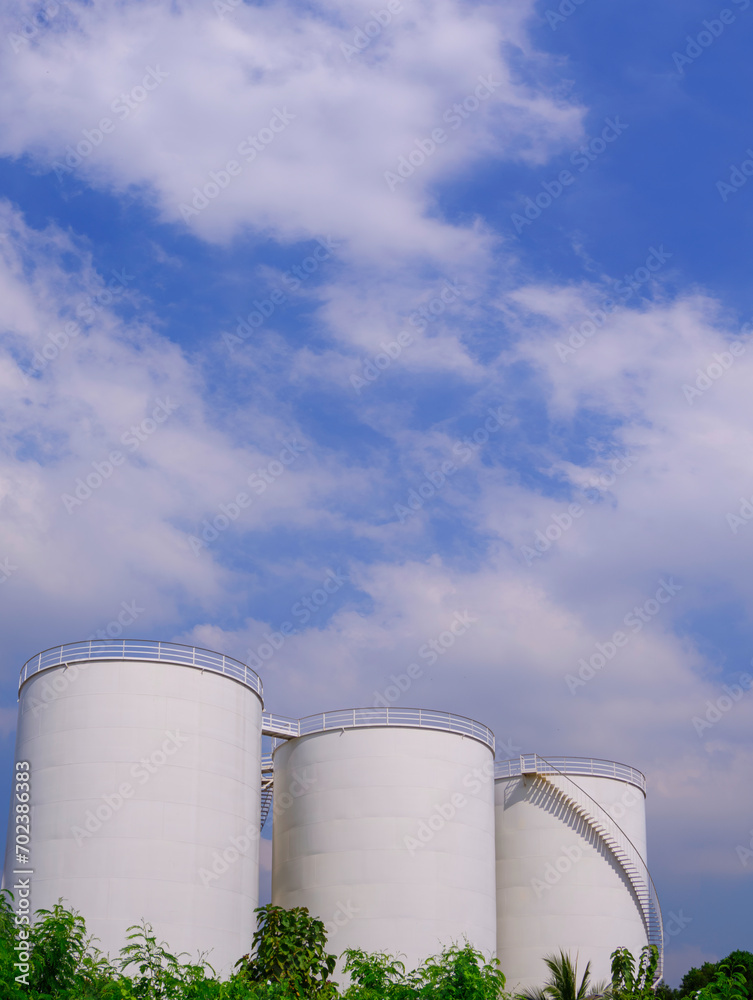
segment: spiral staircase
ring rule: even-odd
[[[550,762],[534,753],[520,756],[520,773],[582,819],[597,835],[614,857],[633,891],[640,908],[647,937],[648,943],[657,947],[659,959],[656,974],[656,981],[661,980],[663,963],[663,924],[657,893],[644,859],[638,849],[611,815],[594,799],[566,774],[559,770]]]

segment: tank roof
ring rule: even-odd
[[[646,793],[646,779],[643,773],[629,765],[603,759],[579,757],[552,756],[544,758],[536,754],[524,754],[517,757],[495,762],[495,780],[525,774],[547,774],[588,775],[628,781]]]
[[[263,687],[261,679],[252,668],[238,660],[213,651],[194,646],[151,640],[101,640],[95,639],[55,646],[41,652],[27,661],[21,669],[19,683],[19,692],[24,683],[33,675],[56,666],[91,660],[132,660],[155,661],[189,666],[220,673],[244,684],[255,691],[263,701]]]

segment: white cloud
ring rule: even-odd
[[[530,69],[544,77],[550,64],[531,50],[523,29],[531,4],[468,5],[446,0],[410,4],[359,57],[348,60],[340,49],[371,10],[366,4],[342,3],[337,13],[291,3],[239,6],[231,16],[219,17],[208,1],[176,4],[154,2],[107,7],[71,5],[77,27],[61,17],[53,30],[42,31],[5,63],[0,102],[9,125],[2,151],[7,155],[32,154],[43,167],[65,163],[66,148],[75,174],[95,185],[122,190],[137,187],[167,221],[181,221],[180,203],[191,203],[194,188],[218,182],[220,194],[187,222],[202,237],[225,241],[246,227],[288,241],[328,234],[344,237],[359,256],[420,255],[449,262],[475,250],[478,239],[472,227],[452,226],[438,219],[430,186],[465,169],[483,156],[543,161],[553,148],[580,135],[582,110],[562,100],[544,81],[537,86],[516,81],[504,47],[523,48]],[[420,161],[417,138],[429,152],[432,129],[443,128],[447,137],[392,193],[383,175],[405,155]],[[239,175],[210,178],[234,159],[239,163]],[[5,33],[13,31],[21,16],[16,9],[4,16]],[[474,94],[481,77],[492,81],[480,101]],[[238,147],[266,128],[258,142]],[[451,110],[468,97],[468,109]],[[105,117],[113,126],[98,127]]]
[[[0,361],[4,446],[0,467],[0,557],[18,567],[2,586],[5,611],[16,622],[42,615],[42,634],[72,640],[112,619],[121,601],[139,598],[143,630],[170,629],[190,641],[249,659],[281,624],[253,606],[269,579],[301,581],[288,612],[297,629],[261,669],[270,709],[292,715],[371,702],[415,661],[423,670],[398,702],[479,715],[505,740],[534,751],[614,757],[648,770],[651,814],[666,871],[732,875],[736,830],[745,829],[752,698],[745,698],[699,739],[691,723],[739,665],[688,631],[688,622],[727,606],[749,606],[748,523],[733,532],[724,516],[749,495],[751,345],[710,296],[690,290],[671,299],[653,282],[654,301],[615,307],[571,353],[556,350],[604,304],[598,287],[531,284],[502,296],[499,316],[520,341],[482,365],[470,342],[489,295],[500,242],[480,221],[449,224],[439,211],[438,186],[492,157],[537,163],[580,136],[582,110],[561,100],[548,84],[525,85],[513,79],[511,45],[544,80],[553,63],[532,51],[524,29],[532,4],[464,5],[447,1],[412,5],[362,53],[348,61],[340,47],[369,16],[370,4],[342,3],[323,12],[290,4],[244,5],[222,19],[208,2],[72,7],[4,63],[0,104],[9,125],[1,151],[48,168],[107,116],[116,125],[74,169],[90,185],[143,198],[164,221],[180,222],[179,204],[234,157],[243,138],[270,127],[268,144],[188,225],[207,241],[228,241],[249,231],[286,242],[332,235],[344,244],[310,296],[327,349],[289,348],[274,328],[234,356],[255,395],[238,403],[239,431],[218,429],[199,366],[145,322],[125,324],[108,302],[61,348],[51,339],[104,284],[74,238],[52,227],[40,233],[3,207],[0,283],[9,334]],[[515,402],[521,368],[526,366],[526,392],[547,414],[539,437],[518,421],[514,435],[489,442],[403,526],[393,508],[462,438],[456,417]],[[355,460],[344,445],[314,446],[274,389],[304,390],[317,383],[356,402],[369,452]],[[291,433],[310,447],[232,527],[234,541],[259,540],[248,563],[233,560],[225,538],[193,555],[187,537],[246,489],[248,472],[271,463]],[[391,193],[383,175],[477,86],[479,73],[501,83],[433,153]],[[670,577],[683,589],[574,695],[566,680]],[[93,471],[167,395],[180,406],[131,452],[84,504],[67,513],[60,496]],[[355,550],[348,589],[309,620],[291,610],[324,576],[331,536]],[[380,393],[390,379],[408,374],[444,393],[451,374],[459,411],[430,425],[409,394],[387,408]],[[349,377],[407,327],[415,340],[374,386],[353,397]],[[424,330],[409,319],[438,293],[445,278],[469,289]],[[466,610],[478,620],[433,662],[420,652]],[[698,396],[685,390],[726,353],[733,338],[746,347]],[[580,420],[613,428],[610,440],[578,450]],[[523,555],[557,521],[561,532],[538,558]],[[25,381],[17,365],[47,350],[41,375]],[[612,476],[612,447],[631,456],[630,467]],[[127,115],[112,109],[122,92],[137,105]],[[6,34],[23,18],[13,7],[3,20]],[[263,542],[276,531],[288,533],[279,549]],[[584,511],[564,529],[572,501]],[[263,365],[276,352],[274,375]]]
[[[0,277],[9,319],[0,371],[3,387],[3,454],[0,460],[0,559],[9,558],[12,574],[3,587],[4,606],[10,614],[21,614],[32,602],[63,639],[76,639],[112,619],[121,602],[136,597],[143,610],[139,631],[175,617],[182,601],[221,602],[233,575],[218,562],[212,545],[191,548],[190,535],[201,536],[204,519],[213,522],[243,491],[252,501],[232,528],[242,533],[281,526],[309,525],[319,517],[317,496],[340,487],[344,474],[356,490],[363,476],[310,457],[309,442],[283,409],[245,407],[244,419],[255,430],[240,441],[216,428],[204,402],[202,381],[179,348],[144,325],[120,321],[111,304],[103,304],[110,292],[84,252],[59,230],[34,231],[6,204],[2,206],[2,227],[8,233],[0,260]],[[130,293],[120,286],[115,295],[123,301]]]

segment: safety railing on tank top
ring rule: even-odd
[[[223,674],[242,682],[262,697],[263,689],[260,677],[247,665],[230,657],[203,648],[159,641],[143,640],[87,640],[82,642],[65,644],[48,649],[31,658],[21,669],[19,689],[28,678],[51,667],[89,660],[152,660],[190,666]]]
[[[572,757],[549,757],[545,759],[533,754],[524,754],[519,757],[495,762],[495,778],[516,776],[529,771],[542,774],[551,773],[559,773],[607,777],[630,782],[646,793],[646,777],[638,770],[628,765],[603,759]]]
[[[263,733],[285,739],[335,729],[363,728],[386,726],[416,727],[451,732],[472,737],[484,743],[493,750],[495,745],[494,735],[488,727],[473,720],[452,714],[430,710],[401,708],[361,708],[320,713],[297,720],[263,713]]]

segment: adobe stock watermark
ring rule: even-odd
[[[237,324],[235,333],[223,333],[222,338],[231,355],[235,353],[235,347],[242,344],[272,316],[279,307],[288,304],[290,300],[289,295],[280,289],[274,289],[267,298],[253,300],[251,309],[245,318],[240,315],[236,316]],[[292,292],[296,292],[319,268],[322,263],[330,259],[341,244],[329,237],[316,239],[318,246],[298,264],[291,267],[281,276],[281,280]]]
[[[746,184],[750,176],[753,176],[753,149],[749,147],[745,152],[748,158],[744,160],[739,165],[731,165],[729,181],[716,181],[716,187],[723,202],[726,202],[731,194],[736,194],[738,190]]]
[[[201,867],[196,871],[202,884],[206,887],[217,881],[233,867],[241,858],[246,856],[251,849],[261,838],[261,831],[258,822],[247,825],[239,836],[230,837],[226,845],[222,850],[214,849],[210,868]],[[288,788],[284,790],[274,789],[275,813],[287,810],[298,797],[307,793],[316,782],[316,778],[308,774],[308,767],[302,771],[293,770],[292,779]]]
[[[571,171],[564,169],[557,174],[556,179],[541,182],[542,191],[532,197],[526,196],[523,203],[522,214],[517,212],[511,213],[510,220],[518,236],[524,228],[531,225],[564,193],[565,189],[574,184],[577,178]],[[570,163],[578,168],[580,174],[584,173],[606,150],[609,144],[615,141],[629,126],[617,115],[613,118],[604,118],[605,125],[598,136],[591,137],[588,142],[576,149],[570,156]]]
[[[82,332],[81,326],[75,320],[64,323],[60,331],[48,333],[44,345],[33,352],[29,369],[19,366],[26,386],[32,377],[40,373],[65,350]],[[112,270],[113,277],[101,291],[92,296],[87,296],[76,305],[74,313],[84,324],[90,325],[96,318],[98,313],[115,301],[118,295],[124,291],[128,283],[134,280],[134,276],[127,273],[123,267],[120,271]]]
[[[76,143],[75,148],[69,144],[66,148],[64,157],[51,163],[57,178],[60,183],[66,174],[72,174],[95,150],[101,146],[107,136],[113,134],[119,122],[103,116],[93,128],[82,130],[82,138]],[[170,74],[158,67],[147,66],[144,77],[128,91],[120,94],[110,105],[110,110],[118,116],[119,121],[123,121],[136,111],[152,92],[157,89]]]
[[[579,504],[574,502],[569,504],[565,511],[551,515],[549,524],[543,529],[535,529],[533,547],[526,545],[521,545],[520,550],[528,566],[532,565],[534,560],[541,557],[551,548],[552,544],[556,542],[562,537],[563,533],[569,531],[575,522],[583,516],[585,509]]]
[[[403,842],[411,857],[431,843],[439,832],[461,812],[468,804],[469,798],[461,792],[454,792],[443,802],[435,804],[430,815],[417,825],[414,836],[406,834],[403,838]],[[476,796],[483,786],[494,781],[495,764],[491,759],[481,767],[472,769],[464,776],[462,784],[469,792],[471,796]]]
[[[741,701],[745,693],[750,691],[753,681],[753,677],[747,673],[741,673],[737,683],[730,685],[723,685],[723,693],[713,701],[706,700],[706,710],[703,717],[695,716],[690,721],[700,739],[704,731],[711,728],[723,718],[735,705]]]
[[[300,598],[291,606],[290,614],[298,619],[300,625],[306,625],[343,586],[349,582],[349,577],[341,571],[336,572],[330,569],[326,571],[320,586]],[[293,622],[286,620],[280,624],[279,628],[264,634],[264,641],[255,648],[249,648],[246,653],[246,664],[257,670],[270,668],[270,662],[289,637],[298,633],[298,629]]]
[[[579,326],[572,325],[567,329],[570,335],[566,344],[558,341],[554,346],[560,360],[564,363],[590,340],[605,323],[609,314],[620,305],[624,305],[640,289],[641,285],[646,284],[673,254],[665,250],[662,243],[659,248],[650,247],[645,263],[630,274],[626,274],[622,280],[614,282],[615,290],[621,297],[618,302],[608,297],[602,300],[598,309],[586,311],[587,319],[583,320]]]
[[[617,629],[608,641],[595,644],[595,652],[591,654],[587,661],[583,656],[579,660],[579,668],[576,675],[569,673],[563,677],[571,695],[575,695],[579,688],[585,687],[607,663],[612,661],[627,644],[632,636],[638,634],[646,624],[652,621],[659,613],[683,588],[670,577],[669,581],[662,579],[654,597],[648,599],[641,606],[636,606],[624,617],[623,622],[630,630],[630,634]]]
[[[61,501],[70,515],[85,502],[106,482],[111,478],[116,468],[124,464],[127,456],[119,450],[113,450],[100,461],[95,460],[91,463],[93,471],[82,477],[77,477],[72,493],[61,493]],[[168,397],[164,400],[158,399],[151,416],[132,426],[121,435],[120,441],[130,453],[134,453],[146,442],[180,405]]]
[[[479,619],[466,610],[462,613],[456,612],[448,627],[432,639],[420,646],[417,652],[417,657],[427,661],[427,665],[432,665],[452,647],[460,636],[464,635],[473,623],[478,623]],[[381,692],[373,691],[373,707],[388,708],[402,697],[410,688],[415,680],[423,677],[423,667],[416,662],[411,662],[404,673],[390,675],[391,683]]]
[[[530,879],[531,887],[537,898],[541,898],[545,892],[550,890],[561,881],[564,875],[568,874],[583,857],[583,850],[578,844],[568,846],[560,845],[561,854],[552,862],[547,862],[542,873],[543,878],[537,878],[533,877]]]
[[[416,488],[410,488],[405,504],[395,503],[394,510],[399,523],[404,523],[425,505],[426,501],[434,497],[452,476],[471,460],[489,440],[492,434],[496,433],[512,419],[510,414],[503,412],[502,407],[496,409],[490,408],[486,420],[469,435],[453,445],[452,452],[456,460],[448,459],[426,474],[424,481]]]
[[[611,804],[604,807],[616,822],[624,818],[630,808],[645,802],[645,795],[632,784],[628,784],[620,797],[619,801]]]
[[[208,178],[201,187],[193,187],[191,203],[181,202],[177,208],[185,222],[204,211],[243,171],[243,163],[231,158],[220,169],[209,171]],[[256,134],[248,136],[239,143],[236,152],[248,163],[252,163],[267,149],[280,133],[284,131],[297,116],[289,112],[285,106],[281,109],[274,108],[267,126],[261,128]]]
[[[665,937],[665,948],[671,943],[666,938],[672,939],[676,937],[688,926],[692,923],[693,918],[684,914],[684,912],[681,908],[678,914],[671,910],[663,920],[663,926]]]
[[[120,609],[113,620],[87,637],[85,641],[91,641],[97,639],[110,639],[117,638],[123,633],[124,629],[132,625],[144,613],[146,609],[138,605],[135,599],[128,602],[124,600],[121,602]]]
[[[239,518],[241,513],[254,504],[254,498],[241,490],[233,499],[219,505],[219,512],[211,519],[203,519],[200,535],[188,535],[188,544],[197,558],[202,548],[206,548],[211,544]],[[307,445],[298,443],[296,439],[285,441],[285,445],[278,454],[278,458],[270,460],[266,465],[249,474],[246,481],[258,498],[262,496],[307,449]]]
[[[213,0],[213,7],[218,16],[223,20],[225,13],[230,13],[236,9],[243,6],[244,0]]]
[[[363,387],[375,382],[401,355],[404,349],[414,343],[412,332],[406,330],[399,333],[394,341],[380,343],[381,351],[373,357],[362,362],[362,375],[354,374],[350,375],[350,383],[359,395]],[[408,318],[408,323],[420,332],[425,331],[431,323],[436,322],[444,313],[448,306],[456,302],[462,295],[466,287],[445,279],[441,291],[426,303],[418,307]]]
[[[726,520],[730,529],[732,534],[735,535],[741,527],[745,526],[749,521],[753,520],[753,496],[750,499],[741,496],[739,509],[737,514],[730,512],[726,514]]]
[[[545,14],[548,24],[554,32],[560,23],[564,23],[586,0],[562,0],[556,10],[548,9]]]
[[[56,671],[50,680],[49,676],[45,676],[40,684],[35,686],[28,701],[32,714],[35,718],[71,686],[80,677],[82,672],[88,669],[90,662],[83,661],[69,664],[63,664],[63,672]],[[39,695],[35,694],[38,689]]]
[[[430,136],[414,138],[414,148],[399,157],[394,170],[386,170],[383,175],[388,190],[393,194],[399,184],[403,184],[448,140],[449,136],[446,130],[440,127],[431,129]],[[481,106],[483,102],[489,99],[497,88],[503,86],[502,81],[494,81],[491,75],[478,77],[479,82],[472,92],[460,101],[453,104],[444,112],[442,120],[454,131],[458,130]]]
[[[736,358],[740,357],[746,350],[745,345],[738,341],[732,341],[729,345],[729,350],[712,354],[713,360],[704,369],[698,368],[696,372],[697,377],[693,385],[685,383],[682,386],[682,391],[688,405],[692,406],[696,398],[701,396],[732,367]]]
[[[629,470],[638,460],[638,456],[628,451],[620,452],[614,449],[600,458],[607,463],[608,467],[589,479],[585,486],[581,487],[581,493],[589,504],[597,503],[603,496],[616,482],[618,478]],[[594,439],[590,438],[587,443],[591,443]]]
[[[37,39],[41,32],[49,30],[52,19],[56,17],[64,6],[70,10],[68,0],[48,0],[44,6],[33,14],[30,18],[26,18],[16,32],[12,32],[7,36],[10,45],[16,55],[34,39]]]
[[[391,24],[394,15],[403,12],[402,0],[389,0],[384,8],[370,11],[370,19],[353,31],[352,45],[344,42],[340,44],[340,49],[348,62],[355,56],[360,54],[371,45],[374,40],[381,35],[384,28]]]
[[[19,567],[10,561],[10,557],[6,556],[0,563],[0,585],[6,583],[10,578],[14,572],[18,571]]]
[[[54,671],[51,679],[46,670],[40,684],[36,685],[28,703],[35,718],[73,684],[90,665],[91,660],[71,663],[63,663],[63,671]],[[136,600],[130,602],[122,601],[120,610],[112,621],[86,638],[85,642],[100,639],[118,638],[125,628],[133,624],[145,612],[144,608],[139,607]]]
[[[87,809],[81,826],[75,825],[70,828],[78,847],[82,847],[87,839],[91,838],[125,806],[126,802],[134,797],[137,787],[131,781],[124,781],[112,792],[101,796],[102,802],[93,809]],[[177,731],[165,731],[165,739],[160,746],[146,757],[140,759],[130,770],[130,775],[137,781],[137,785],[144,785],[190,740]]]
[[[743,868],[751,867],[753,870],[753,828],[749,830],[750,838],[748,845],[737,845],[735,850],[739,860]]]
[[[574,502],[569,504],[565,510],[551,515],[547,526],[535,530],[533,545],[521,545],[520,550],[528,566],[532,565],[535,559],[540,558],[584,515],[585,509],[580,503]],[[624,475],[639,459],[634,453],[613,451],[603,458],[608,460],[608,468],[589,480],[579,491],[588,504],[598,503],[603,494],[615,484],[618,477]],[[588,444],[596,440],[591,438]]]
[[[672,58],[675,68],[680,76],[684,75],[685,67],[691,65],[703,54],[704,50],[710,47],[723,33],[726,27],[732,24],[737,18],[732,8],[726,7],[720,10],[717,18],[703,20],[702,29],[694,37],[688,34],[685,39],[687,43],[684,53],[676,51],[672,52]],[[747,10],[752,0],[732,0],[740,12]]]
[[[339,929],[347,925],[361,910],[354,905],[352,900],[348,899],[347,903],[337,902],[335,911],[330,920],[324,922],[326,932],[329,942],[337,935]]]

